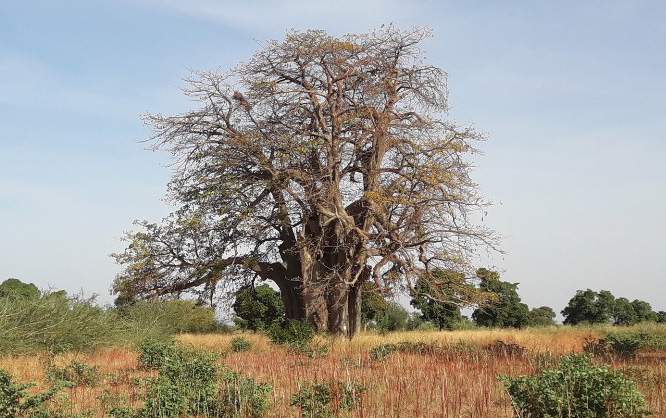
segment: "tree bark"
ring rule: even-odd
[[[302,319],[306,317],[302,294],[300,290],[297,286],[298,282],[289,280],[285,278],[273,279],[280,291],[280,295],[284,305],[286,317],[290,319]]]
[[[361,331],[361,305],[362,299],[361,282],[357,282],[354,286],[351,287],[348,296],[348,305],[349,327],[349,331],[348,338],[352,338]]]
[[[328,323],[328,329],[331,334],[348,337],[350,336],[349,309],[348,301],[349,291],[349,287],[343,282],[337,281],[330,284],[327,293]]]

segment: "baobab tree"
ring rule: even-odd
[[[127,233],[128,248],[115,256],[124,269],[116,279],[113,290],[126,297],[160,297],[195,291],[210,296],[226,284],[257,278],[273,282],[279,287],[288,318],[307,318],[320,329],[350,337],[360,329],[361,283],[373,281],[379,289],[413,288],[417,280],[437,282],[436,270],[470,271],[470,254],[480,245],[495,247],[493,232],[472,222],[470,215],[487,207],[471,180],[469,155],[476,152],[474,142],[484,138],[471,127],[461,127],[447,120],[447,75],[440,69],[426,64],[419,43],[431,35],[424,29],[401,30],[389,27],[369,33],[336,38],[322,31],[290,32],[284,41],[271,41],[250,60],[227,72],[195,72],[187,81],[186,93],[199,103],[199,108],[176,116],[146,115],[145,120],[154,130],[149,142],[154,149],[168,150],[174,157],[173,175],[168,187],[168,198],[179,209],[159,224],[141,222],[142,232]]]

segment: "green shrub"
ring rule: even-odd
[[[250,417],[254,418],[263,416],[268,409],[268,402],[269,396],[272,392],[272,387],[266,383],[257,384],[253,379],[244,377],[238,373],[232,372],[226,372],[222,378],[222,416],[227,417]]]
[[[290,344],[289,348],[291,352],[304,355],[310,358],[318,358],[323,357],[327,355],[329,351],[329,345],[323,344],[319,344],[312,342],[305,344]]]
[[[558,417],[579,418],[635,418],[649,415],[642,395],[636,388],[635,383],[625,378],[622,373],[613,371],[606,366],[595,366],[587,356],[571,355],[563,358],[557,369],[546,370],[537,375],[512,378],[503,376],[499,378],[504,382],[517,416],[524,418]]]
[[[644,339],[638,334],[610,334],[605,337],[605,341],[611,352],[621,356],[628,356],[633,357],[640,348],[644,346]]]
[[[604,338],[598,339],[586,340],[583,348],[585,352],[595,355],[601,355],[612,354],[625,357],[632,357],[636,355],[639,350],[652,351],[660,350],[666,348],[666,337],[662,335],[658,335],[645,332],[637,332],[635,333],[609,333]]]
[[[424,342],[412,342],[404,341],[394,344],[383,344],[373,347],[370,351],[370,359],[376,361],[381,360],[385,360],[388,356],[394,352],[398,352],[421,355],[432,354],[440,352],[440,348],[433,344],[429,344]]]
[[[216,364],[218,356],[210,352],[187,349],[178,349],[170,355],[165,356],[159,368],[159,377],[148,381],[148,394],[144,409],[147,416],[166,417],[194,416],[199,415],[218,416],[217,411],[219,407],[217,383],[218,369]]]
[[[171,340],[162,340],[151,338],[146,338],[141,343],[139,347],[139,363],[143,368],[152,369],[159,369],[162,365],[166,358],[174,354],[176,350],[174,342]]]
[[[253,380],[232,372],[221,373],[217,364],[218,354],[201,350],[177,347],[173,344],[154,340],[147,340],[141,346],[144,367],[157,368],[159,377],[145,379],[146,397],[143,408],[137,410],[115,407],[108,411],[109,415],[116,418],[173,418],[187,416],[210,417],[260,417],[267,409],[268,396],[272,389],[269,384],[256,384]]]
[[[338,416],[339,411],[350,410],[359,406],[362,389],[356,382],[333,382],[329,384],[320,384],[312,383],[308,386],[301,386],[298,392],[292,395],[291,402],[291,406],[298,406],[301,412],[301,416],[306,417],[318,418]]]
[[[315,335],[315,329],[307,320],[303,319],[297,320],[287,320],[280,324],[275,323],[269,328],[268,333],[270,340],[277,344],[282,344],[297,347],[305,347],[311,342]]]
[[[76,386],[82,385],[89,386],[94,386],[98,384],[101,379],[101,375],[98,366],[93,366],[80,362],[76,360],[72,360],[70,363],[62,367],[52,364],[48,365],[45,371],[46,380],[50,383],[54,384],[61,381],[66,381],[70,382]]]
[[[11,374],[4,370],[0,369],[0,417],[14,418],[15,417],[50,418],[65,417],[64,413],[55,407],[50,406],[49,403],[55,397],[57,393],[66,388],[71,387],[71,383],[67,382],[58,382],[51,388],[41,393],[31,396],[27,394],[27,389],[33,387],[34,383],[13,383]]]
[[[484,346],[484,349],[488,352],[494,355],[499,356],[514,358],[515,357],[522,357],[525,353],[527,351],[525,347],[514,343],[507,343],[503,341],[499,340],[491,344]]]
[[[103,309],[95,305],[95,298],[85,298],[81,296],[68,297],[63,291],[54,293],[47,293],[36,298],[0,298],[0,353],[21,354],[42,352],[44,351],[61,352],[73,350],[78,351],[89,351],[113,343],[117,336],[115,323],[109,321]]]
[[[370,351],[370,359],[374,361],[384,360],[391,354],[397,350],[397,344],[382,344],[372,348]]]
[[[243,337],[235,337],[231,342],[231,347],[233,352],[239,353],[242,352],[249,351],[251,347],[251,345],[250,341]]]

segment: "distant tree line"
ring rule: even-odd
[[[518,284],[502,281],[498,272],[482,268],[476,271],[478,289],[486,295],[485,300],[479,300],[469,319],[461,314],[461,300],[466,299],[461,294],[469,281],[462,273],[442,270],[433,272],[429,281],[417,281],[411,296],[410,305],[418,311],[409,313],[389,295],[382,293],[378,287],[368,282],[363,285],[362,321],[365,325],[383,331],[422,329],[454,330],[476,326],[499,328],[522,328],[530,326],[546,326],[555,325],[556,312],[550,307],[543,306],[530,309],[521,299],[518,293]],[[655,322],[666,323],[666,311],[655,312],[649,303],[639,300],[630,301],[624,297],[616,298],[607,290],[596,292],[588,289],[578,291],[562,312],[565,325],[594,324],[633,325],[643,322]],[[241,329],[254,330],[267,329],[271,324],[285,320],[284,309],[278,292],[266,284],[258,286],[245,286],[236,292],[236,301],[233,305],[237,324]]]

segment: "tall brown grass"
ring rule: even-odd
[[[177,337],[178,342],[226,354],[221,360],[226,367],[272,385],[273,389],[268,417],[298,417],[298,409],[290,405],[291,396],[302,386],[312,383],[358,382],[363,388],[360,407],[347,414],[356,417],[467,417],[490,418],[513,416],[510,401],[497,375],[531,374],[553,365],[561,355],[581,351],[586,340],[616,329],[553,327],[521,330],[474,330],[443,332],[403,332],[384,335],[365,333],[352,340],[318,337],[317,343],[327,345],[330,351],[321,357],[311,358],[274,344],[264,335],[247,333],[241,335],[251,342],[251,350],[241,353],[231,352],[231,340],[239,335],[202,335],[184,334]],[[71,354],[58,356],[53,361],[64,364],[74,358],[99,367],[103,376],[102,383],[95,387],[77,387],[69,390],[71,412],[94,409],[99,417],[114,403],[124,402],[140,407],[142,391],[133,378],[147,374],[138,368],[137,353],[127,349],[103,349],[92,354],[78,356]],[[655,417],[666,417],[666,353],[645,353],[632,358],[609,357],[597,360],[607,362],[636,381]],[[39,382],[37,389],[46,387],[43,356],[0,357],[0,366],[14,375],[16,380]],[[370,360],[370,350],[378,345],[401,342],[420,342],[437,349],[422,353],[395,352],[383,360]],[[523,347],[524,352],[487,349],[498,341]],[[666,326],[653,326],[648,332],[666,334]]]

